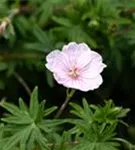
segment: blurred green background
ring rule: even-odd
[[[40,99],[47,99],[48,106],[56,105],[60,106],[64,99],[66,89],[55,82],[50,72],[45,67],[45,58],[48,53],[55,49],[61,49],[63,45],[67,44],[69,42],[74,41],[79,43],[84,42],[88,44],[90,48],[96,51],[102,55],[105,64],[107,64],[107,67],[102,74],[103,76],[104,82],[100,88],[91,92],[84,93],[77,91],[73,99],[75,101],[79,103],[84,95],[90,103],[99,104],[108,99],[113,99],[116,104],[121,106],[130,108],[131,110],[128,116],[125,120],[129,125],[129,128],[121,127],[120,126],[119,135],[127,137],[135,144],[135,66],[135,0],[1,0],[0,3],[0,78],[0,98],[6,97],[7,100],[17,104],[18,102],[18,97],[22,97],[25,99],[29,99],[29,94],[36,85],[39,86]],[[5,28],[1,27],[4,20],[6,24]],[[69,115],[66,111],[64,115]]]

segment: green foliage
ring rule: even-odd
[[[7,115],[3,118],[1,120],[6,123],[5,127],[4,128],[4,132],[5,136],[3,138],[4,141],[6,140],[6,143],[4,142],[3,149],[1,150],[10,150],[19,144],[19,146],[20,150],[32,150],[35,146],[39,145],[39,147],[43,150],[48,149],[47,146],[48,141],[47,136],[53,134],[51,133],[55,133],[56,127],[58,125],[62,123],[58,120],[44,119],[53,112],[58,107],[53,107],[46,109],[44,108],[45,104],[45,100],[40,103],[38,101],[38,91],[37,86],[33,91],[31,95],[30,104],[29,109],[21,98],[19,100],[19,107],[18,107],[13,104],[9,103],[5,101],[1,101],[0,106],[6,109],[10,114],[5,114]]]
[[[120,147],[119,143],[116,138],[116,127],[120,118],[126,116],[126,115],[129,110],[130,109],[124,109],[120,107],[115,107],[112,101],[110,101],[106,102],[105,106],[99,106],[99,107],[95,105],[89,105],[85,99],[83,99],[83,107],[79,106],[79,105],[74,103],[70,103],[70,104],[73,108],[73,110],[71,110],[71,113],[79,117],[81,119],[79,119],[69,122],[75,124],[75,127],[69,131],[71,132],[71,133],[76,135],[76,139],[74,139],[81,142],[76,146],[72,149],[75,150],[102,150],[106,149],[105,150],[111,149],[109,150],[118,150],[119,145]]]
[[[1,144],[0,150],[34,150],[38,149],[45,150],[67,150],[71,149],[76,150],[109,150],[107,149],[114,150],[118,150],[119,146],[120,146],[120,142],[127,141],[117,137],[116,128],[121,119],[121,118],[125,117],[129,109],[124,109],[121,107],[116,107],[110,99],[110,101],[106,101],[104,106],[89,105],[87,101],[83,98],[83,107],[82,107],[75,103],[69,103],[72,107],[71,113],[78,117],[73,119],[66,118],[62,119],[48,119],[48,117],[52,112],[56,110],[57,107],[54,106],[50,108],[45,108],[45,102],[44,100],[39,103],[38,98],[38,89],[36,86],[31,95],[30,99],[29,108],[21,98],[19,100],[19,106],[9,103],[4,100],[0,101],[0,106],[4,108],[7,112],[3,118],[1,118],[0,133],[0,146]],[[58,126],[64,123],[73,124],[72,128],[66,131],[65,129],[58,130]]]
[[[35,42],[33,43],[28,43],[24,45],[24,48],[28,49],[37,50],[45,52],[49,52],[52,48],[52,44],[47,35],[44,31],[43,32],[39,26],[34,26],[36,27],[33,27],[32,33],[36,39],[36,44]]]
[[[5,15],[6,15],[10,12],[6,10],[8,10],[7,1],[6,0],[2,0],[0,3],[0,11],[1,9],[0,13],[0,17],[5,17]]]
[[[128,106],[135,96],[135,82],[134,77],[135,55],[135,1],[133,0],[43,0],[26,0],[28,1],[16,0],[12,1],[8,0],[0,0],[0,27],[5,20],[7,24],[0,32],[0,93],[1,97],[7,97],[8,100],[17,99],[20,94],[24,94],[20,86],[20,82],[25,89],[29,87],[33,88],[35,84],[40,86],[42,91],[41,93],[45,93],[47,98],[50,99],[52,90],[55,89],[53,78],[51,74],[44,68],[45,60],[45,56],[54,49],[61,49],[63,45],[71,41],[87,43],[91,48],[101,54],[107,67],[104,73],[104,83],[97,96],[107,99],[118,94],[121,96],[122,102],[126,99]],[[54,111],[57,107],[45,108],[44,109],[45,101],[38,103],[38,95],[36,87],[31,96],[29,106],[20,98],[19,101],[19,106],[1,100],[0,105],[9,112],[1,119],[2,123],[0,127],[0,150],[32,150],[35,148],[61,150],[67,150],[71,149],[86,150],[88,149],[93,150],[117,150],[119,147],[119,143],[115,133],[118,123],[122,123],[121,119],[126,116],[129,109],[124,109],[121,107],[117,107],[110,101],[106,101],[104,106],[89,105],[84,99],[83,102],[83,107],[71,102],[72,110],[70,112],[80,119],[66,119],[64,120],[48,119],[48,115]],[[69,132],[63,130],[64,126],[59,128],[56,126],[62,123],[67,123],[66,121],[74,126]],[[124,94],[119,93],[121,90]],[[58,128],[60,131],[56,132]],[[51,105],[53,101],[50,101]]]
[[[3,36],[7,38],[5,46],[1,45],[1,50],[0,65],[4,61],[10,70],[12,65],[8,64],[14,64],[13,72],[17,69],[24,69],[40,71],[44,72],[44,67],[39,67],[40,65],[44,66],[43,56],[54,49],[61,49],[64,44],[71,41],[82,42],[86,42],[93,49],[94,49],[103,55],[104,60],[108,67],[113,73],[113,81],[109,85],[110,90],[117,80],[118,75],[122,72],[125,66],[130,60],[134,63],[134,30],[135,32],[134,23],[134,11],[132,11],[134,4],[133,0],[116,1],[112,0],[73,0],[75,1],[67,0],[45,0],[44,2],[35,0],[29,0],[24,6],[20,1],[16,0],[8,4],[8,0],[3,0],[0,4],[0,21],[8,20],[8,24],[3,34],[1,34],[1,41],[2,43],[4,39],[2,37]],[[53,80],[47,72],[45,72],[47,78],[46,79],[49,85],[53,86]],[[8,86],[6,82],[7,76],[5,79],[1,78],[1,88]],[[110,71],[107,75],[111,75]],[[13,76],[13,73],[10,75]]]
[[[113,124],[113,123],[118,121],[120,117],[121,118],[126,116],[126,114],[131,110],[129,109],[124,109],[121,107],[116,107],[112,101],[112,100],[104,102],[106,103],[105,107],[92,105],[90,106],[95,112],[94,119],[100,123],[106,122],[107,123]]]

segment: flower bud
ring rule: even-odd
[[[88,27],[98,27],[99,26],[99,22],[96,20],[91,20],[88,25],[90,26]]]
[[[3,21],[0,25],[0,35],[4,33],[3,32],[5,31],[7,25],[7,21]]]

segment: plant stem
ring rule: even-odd
[[[21,76],[16,72],[13,73],[15,77],[20,83],[24,88],[29,96],[31,95],[31,91],[27,84]]]
[[[75,92],[75,89],[71,89],[70,93],[68,88],[67,90],[66,93],[66,98],[64,102],[61,106],[56,115],[55,114],[55,119],[59,118],[59,117],[63,112],[69,101],[71,99]]]

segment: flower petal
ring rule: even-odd
[[[79,45],[78,43],[78,55],[76,61],[77,68],[82,68],[88,64],[91,60],[91,50],[88,46],[88,45],[84,43],[80,43]]]
[[[62,51],[68,55],[70,56],[71,55],[75,52],[73,51],[76,51],[76,49],[78,46],[79,45],[75,42],[71,42],[67,45],[63,46],[63,47]]]
[[[73,80],[75,79],[68,78],[68,81],[67,79],[64,83],[63,81],[63,86],[68,87],[66,88],[71,88],[81,90],[81,88],[78,80]]]
[[[87,91],[96,89],[101,85],[103,81],[101,75],[98,75],[97,77],[89,79],[85,78],[81,78],[77,80],[69,79],[71,78],[63,79],[64,80],[60,79],[58,83],[60,84],[64,84],[62,85],[68,88],[72,88],[77,89],[81,91],[87,92]]]
[[[63,47],[63,52],[67,54],[69,58],[69,59],[73,66],[81,67],[85,65],[89,62],[90,58],[90,48],[84,43],[76,44],[75,42],[71,42],[71,43]]]
[[[47,57],[47,64],[45,65],[49,70],[53,72],[57,72],[61,70],[68,70],[70,67],[70,63],[66,54],[60,51],[56,51],[58,50],[51,52]]]
[[[102,64],[102,57],[97,53],[93,51],[91,51],[91,59],[89,63],[80,70],[80,73],[82,77],[88,78],[92,78],[96,76],[101,73],[106,66],[103,62]]]
[[[53,72],[53,68],[56,67],[56,63],[55,62],[60,53],[60,51],[58,50],[54,50],[56,51],[53,51],[46,56],[47,65],[46,63],[45,65],[47,68],[48,69]]]
[[[87,91],[96,89],[102,84],[103,80],[101,76],[102,75],[99,75],[95,77],[90,79],[91,78],[82,78],[79,80],[80,86],[79,90],[80,89],[82,91],[88,92]]]
[[[91,50],[88,46],[88,45],[84,43],[80,43],[79,45],[78,43],[79,51],[83,52],[86,51],[90,51]]]

